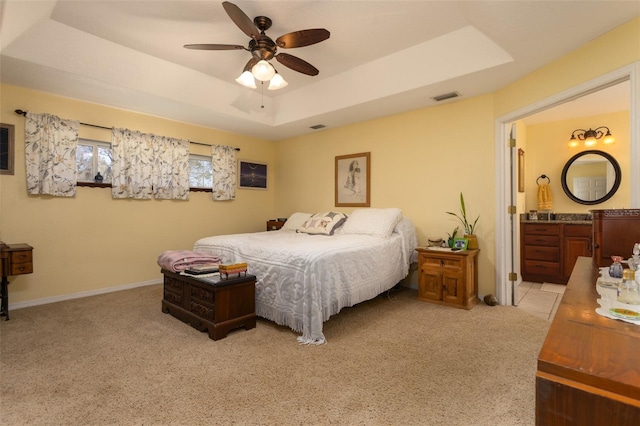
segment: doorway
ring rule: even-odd
[[[516,296],[518,280],[509,281],[513,256],[518,257],[517,232],[512,232],[512,227],[517,221],[517,214],[510,214],[507,209],[517,190],[510,177],[513,166],[510,160],[512,155],[511,150],[505,142],[509,139],[511,123],[521,119],[628,80],[630,96],[630,171],[628,177],[631,186],[630,205],[625,207],[640,208],[640,61],[615,71],[498,118],[495,124],[496,184],[496,293],[499,301],[505,305],[513,305]]]

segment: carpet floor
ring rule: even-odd
[[[0,425],[454,425],[534,425],[536,359],[550,323],[514,307],[477,305],[471,312],[417,301],[415,289],[400,288],[343,311],[324,324],[327,345],[303,346],[296,342],[297,333],[260,318],[255,329],[234,331],[218,342],[161,311],[162,286],[157,285],[11,311],[11,321],[0,321]]]

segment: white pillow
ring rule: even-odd
[[[284,224],[281,228],[281,230],[296,231],[309,217],[313,214],[300,212],[296,212],[291,215]]]
[[[315,235],[333,235],[334,231],[344,223],[347,217],[342,213],[329,211],[327,212],[316,213],[306,220],[303,225],[298,228],[297,232]]]
[[[372,208],[367,209],[357,209],[349,216],[344,225],[342,230],[342,234],[362,234],[389,238],[393,232],[394,228],[401,220],[403,216],[401,210],[397,208],[378,209]]]

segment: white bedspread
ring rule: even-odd
[[[248,262],[248,273],[257,276],[256,291],[256,314],[301,333],[300,342],[319,344],[326,342],[322,329],[322,323],[342,309],[372,298],[391,288],[408,275],[410,263],[414,256],[417,240],[415,230],[410,220],[405,217],[396,227],[391,237],[387,239],[368,235],[345,235],[337,234],[332,236],[312,235],[290,231],[278,231],[214,236],[201,239],[195,243],[194,250],[220,256],[222,263]]]

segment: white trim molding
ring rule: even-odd
[[[508,276],[511,267],[510,262],[512,250],[517,250],[513,245],[509,231],[511,219],[506,210],[510,201],[511,181],[509,177],[510,166],[509,151],[505,138],[509,131],[510,124],[517,120],[574,99],[619,83],[626,80],[630,81],[630,169],[629,176],[631,193],[630,198],[630,208],[640,208],[640,60],[631,64],[569,89],[519,109],[497,118],[494,125],[496,171],[495,182],[497,190],[496,195],[496,215],[495,219],[496,239],[496,295],[502,305],[512,305],[513,291]]]
[[[29,307],[59,302],[104,294],[141,287],[163,283],[162,277],[157,279],[135,283],[126,284],[122,285],[75,293],[32,300],[17,303],[9,305],[9,311]]]

